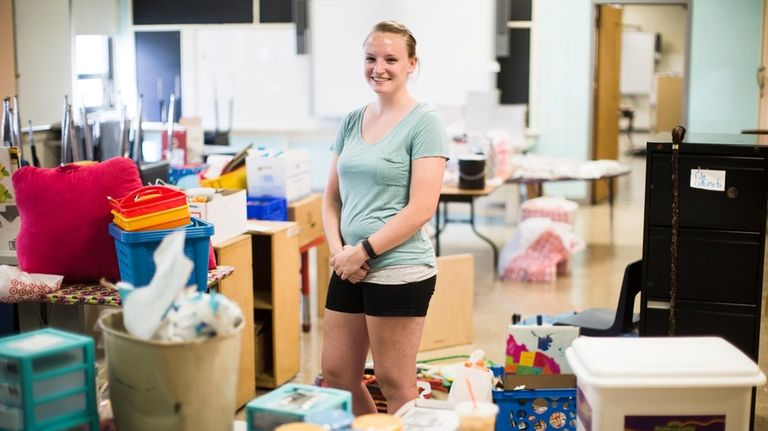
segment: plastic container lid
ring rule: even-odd
[[[357,417],[354,421],[352,425],[353,430],[358,431],[402,431],[403,427],[402,420],[394,416],[386,414],[368,414]]]
[[[275,431],[327,431],[323,426],[306,423],[287,423],[289,424],[284,424],[276,428],[275,427]]]
[[[579,382],[598,387],[612,388],[733,387],[764,385],[766,377],[749,357],[723,339],[716,337],[602,338],[581,337],[574,341],[566,351],[566,357]]]
[[[333,409],[333,410],[313,412],[308,414],[304,417],[305,422],[325,426],[325,429],[332,431],[341,430],[345,430],[350,428],[355,418],[352,414],[346,411],[338,409]]]
[[[468,416],[479,417],[496,417],[499,412],[499,406],[490,402],[476,401],[478,402],[466,401],[456,404],[455,410],[460,417]]]

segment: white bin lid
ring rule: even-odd
[[[580,337],[574,341],[566,351],[566,357],[580,384],[609,388],[723,387],[759,386],[766,382],[766,377],[749,357],[723,339],[715,337],[604,338]]]

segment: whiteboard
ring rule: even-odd
[[[263,25],[259,26],[215,26],[182,30],[182,97],[184,116],[201,116],[204,129],[215,129],[215,101],[218,97],[218,126],[220,130],[227,130],[230,124],[234,130],[271,130],[312,128],[317,126],[310,112],[310,69],[309,58],[305,55],[297,55],[294,25]]]
[[[496,87],[496,76],[491,69],[495,56],[493,44],[494,38],[493,0],[309,0],[310,51],[312,75],[312,113],[323,118],[338,118],[373,99],[373,94],[368,88],[363,75],[363,43],[372,26],[381,20],[394,19],[408,26],[417,40],[417,54],[421,62],[410,82],[411,92],[418,100],[435,104],[463,104],[468,91],[490,91]]]
[[[624,95],[650,95],[652,89],[655,65],[655,33],[651,32],[629,31],[623,31],[621,45],[620,88],[620,93]]]

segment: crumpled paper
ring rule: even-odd
[[[60,289],[63,278],[61,275],[56,275],[29,273],[20,270],[16,267],[5,265],[0,265],[0,302],[13,303],[34,300]]]
[[[185,232],[181,230],[170,234],[163,239],[153,255],[156,271],[147,287],[135,288],[129,283],[121,282],[117,284],[124,306],[124,324],[129,333],[135,337],[147,340],[182,341],[233,333],[243,319],[242,313],[238,306],[222,295],[197,292],[195,285],[184,288],[194,266],[191,260],[184,255]]]

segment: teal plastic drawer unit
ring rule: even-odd
[[[304,422],[305,417],[311,413],[332,410],[342,410],[351,413],[351,394],[346,391],[315,386],[295,384],[286,384],[264,395],[249,402],[246,407],[246,411],[248,431],[270,431],[282,424],[293,422]]]
[[[0,339],[0,431],[30,430],[35,431],[79,430],[98,430],[98,417],[95,392],[94,345],[92,338],[53,329],[44,329]]]

